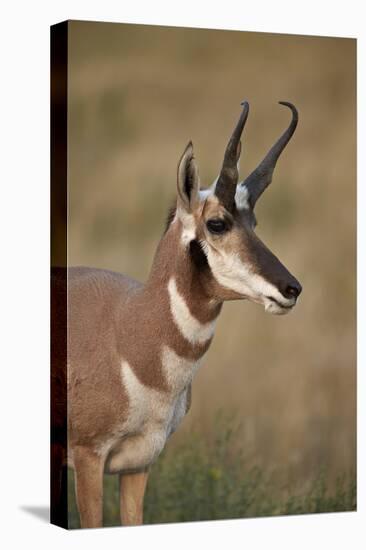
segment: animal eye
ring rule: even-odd
[[[214,234],[220,234],[224,232],[228,229],[227,223],[224,220],[220,219],[212,219],[207,221],[207,227],[210,232]]]

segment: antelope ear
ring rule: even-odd
[[[177,187],[178,195],[177,206],[183,208],[186,212],[191,212],[194,205],[198,200],[200,185],[199,180],[198,169],[194,157],[192,141],[190,141],[186,147],[178,165]]]

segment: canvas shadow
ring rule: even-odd
[[[48,506],[30,506],[26,505],[28,506],[20,506],[20,509],[25,512],[32,515],[37,518],[44,522],[50,523],[50,507]]]

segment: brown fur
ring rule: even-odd
[[[70,268],[69,273],[69,401],[70,405],[69,424],[70,445],[99,445],[128,413],[128,398],[124,391],[120,377],[120,361],[122,356],[132,366],[136,375],[144,385],[161,390],[167,390],[166,381],[161,370],[160,357],[161,342],[163,341],[179,355],[195,361],[204,355],[210,343],[191,345],[182,336],[172,320],[169,303],[168,293],[163,291],[172,273],[178,273],[177,280],[178,288],[188,303],[192,314],[203,323],[213,319],[219,314],[222,304],[209,305],[210,297],[203,292],[201,281],[188,257],[177,258],[171,253],[176,247],[180,232],[179,226],[174,225],[163,238],[165,244],[158,247],[151,274],[145,286],[122,275],[103,270],[84,268]],[[144,339],[143,345],[139,345],[142,334]]]
[[[158,247],[149,277],[145,285],[120,274],[105,270],[79,267],[69,269],[67,284],[67,342],[65,330],[65,311],[61,320],[53,315],[53,333],[56,338],[52,348],[53,382],[53,397],[56,403],[66,401],[65,391],[59,396],[57,380],[66,374],[60,371],[65,363],[65,349],[67,344],[68,450],[75,469],[77,500],[82,527],[96,527],[102,524],[103,471],[120,472],[121,517],[124,524],[142,523],[143,498],[147,480],[147,470],[184,414],[189,410],[191,399],[191,381],[196,364],[209,347],[212,337],[208,337],[203,343],[191,343],[188,339],[185,323],[198,330],[214,320],[219,314],[224,300],[249,298],[259,302],[264,296],[239,294],[236,285],[221,286],[211,272],[203,246],[210,246],[216,275],[226,283],[226,271],[237,257],[245,265],[278,288],[281,281],[286,285],[297,282],[253,232],[255,220],[252,210],[236,210],[233,192],[229,207],[214,194],[208,194],[204,200],[200,200],[198,172],[193,153],[193,146],[189,142],[179,162],[177,206],[170,213],[166,229]],[[225,220],[228,231],[215,235],[207,229],[207,220],[219,218]],[[177,288],[178,317],[176,321],[171,311],[169,283],[172,278]],[[57,295],[65,291],[65,274],[62,285],[55,276],[53,300],[57,304]],[[60,424],[60,433],[65,434],[64,416],[53,415],[55,430]],[[162,365],[162,351],[169,350],[168,365]],[[248,109],[247,104],[240,119],[242,128]],[[176,380],[176,384],[166,377],[166,372]],[[245,292],[252,292],[251,287],[245,287]]]
[[[128,397],[121,382],[120,368],[122,356],[130,364],[139,380],[146,386],[163,391],[169,390],[161,369],[160,358],[162,340],[179,355],[196,361],[206,352],[211,340],[201,344],[189,344],[181,334],[172,319],[166,287],[170,276],[175,273],[179,291],[184,297],[193,315],[203,323],[216,318],[222,305],[214,301],[205,293],[201,276],[189,256],[189,250],[183,257],[175,256],[173,251],[177,250],[182,228],[178,222],[169,227],[157,251],[149,278],[145,286],[123,275],[105,270],[77,267],[68,269],[68,404],[68,427],[69,445],[76,471],[77,500],[83,526],[97,526],[101,524],[100,514],[103,465],[96,450],[111,436],[128,414],[129,406]],[[64,346],[55,346],[54,364],[62,364],[64,358]],[[189,386],[186,407],[186,413],[190,408],[191,390]],[[87,481],[88,475],[95,480],[90,487]],[[58,288],[56,278],[53,284],[56,292]],[[141,336],[144,340],[141,346]]]

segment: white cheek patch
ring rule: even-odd
[[[235,200],[236,206],[238,210],[242,210],[243,209],[247,210],[250,208],[249,201],[249,195],[248,190],[246,186],[238,185],[236,189]]]
[[[170,301],[170,307],[174,322],[179,330],[186,340],[193,344],[197,343],[202,344],[206,342],[212,337],[215,329],[216,319],[207,323],[201,323],[192,315],[183,297],[178,291],[175,279],[172,277],[169,281],[168,286],[168,290]]]
[[[283,297],[276,287],[257,274],[252,272],[249,266],[242,262],[239,255],[235,253],[228,254],[224,252],[219,252],[215,251],[205,243],[204,247],[213,276],[221,286],[234,291],[246,297],[260,300],[264,296],[271,296],[283,302]]]

